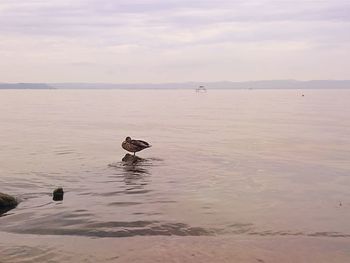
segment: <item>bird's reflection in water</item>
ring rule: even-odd
[[[148,168],[152,165],[152,163],[146,159],[144,159],[137,157],[138,158],[137,160],[122,162],[122,166],[124,179],[125,184],[128,186],[128,191],[137,189],[140,190],[144,188],[144,186],[148,184],[150,172]]]
[[[145,168],[138,165],[132,164],[133,165],[125,164],[127,165],[123,165],[123,169],[124,181],[126,185],[133,186],[144,186],[148,184],[148,179],[149,171]]]
[[[150,180],[151,172],[152,167],[156,166],[158,162],[163,160],[155,158],[150,158],[144,159],[137,156],[129,155],[131,154],[126,154],[123,158],[121,162],[109,164],[109,167],[113,167],[119,171],[118,173],[123,179],[126,188],[127,194],[140,193],[145,193],[151,191],[145,189],[145,186],[149,184]]]
[[[150,174],[148,169],[145,167],[143,167],[139,164],[123,164],[124,175],[129,176],[139,176],[148,175]]]

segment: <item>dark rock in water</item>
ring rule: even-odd
[[[2,193],[0,193],[0,214],[2,214],[14,208],[18,205],[18,201],[13,197],[9,195]]]
[[[16,199],[16,198],[13,197],[9,195],[2,193],[0,193],[0,207],[13,207],[17,205],[18,203]]]
[[[134,164],[138,162],[145,160],[137,156],[132,155],[128,153],[122,158],[122,161],[127,163]]]
[[[64,192],[62,187],[55,189],[53,192],[53,200],[56,201],[62,201],[63,199]]]

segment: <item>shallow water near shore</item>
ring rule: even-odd
[[[233,255],[241,262],[280,262],[284,257],[306,262],[349,262],[350,253],[347,249],[350,245],[350,164],[350,90],[209,90],[206,94],[187,90],[0,90],[0,192],[11,194],[22,200],[18,207],[0,216],[0,262],[58,262],[62,260],[73,262],[154,262],[171,252],[171,262],[191,262],[191,243],[200,262],[212,262],[214,254],[226,263]],[[154,146],[137,154],[146,160],[131,166],[120,161],[126,153],[120,146],[126,136],[147,141]],[[52,190],[62,186],[65,192],[63,201],[52,201]],[[130,244],[135,244],[135,249],[113,250],[113,245],[128,248]]]

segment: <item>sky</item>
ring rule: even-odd
[[[0,82],[73,82],[150,83],[201,81],[238,81],[280,79],[310,80],[315,79],[350,79],[350,0],[179,0],[4,0],[0,0]]]

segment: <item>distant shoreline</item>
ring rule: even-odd
[[[195,89],[200,86],[204,86],[205,88],[214,90],[219,89],[246,89],[250,90],[261,89],[350,89],[350,80],[314,80],[308,81],[286,80],[264,80],[262,81],[253,81],[233,82],[229,81],[211,82],[192,82],[170,83],[126,83],[122,84],[108,83],[0,83],[0,89],[132,89],[136,90],[149,89],[157,90],[178,89],[186,89],[190,90]]]

